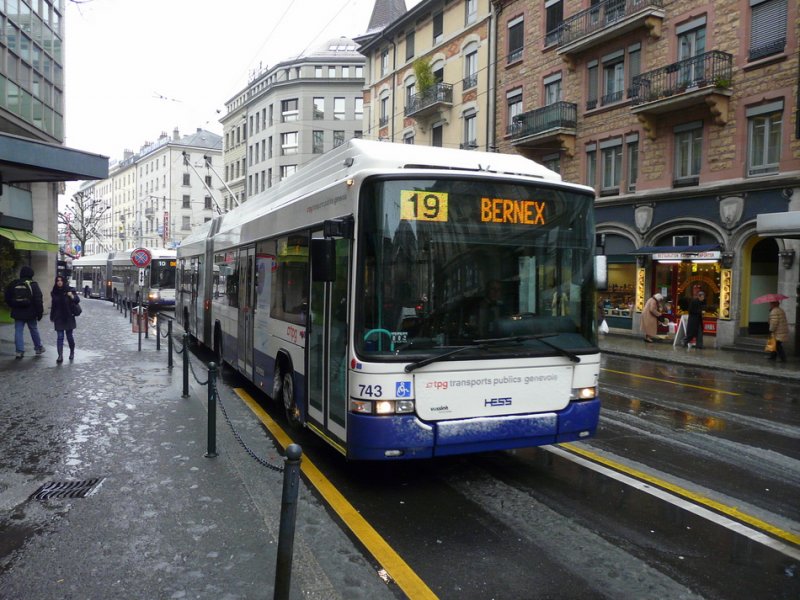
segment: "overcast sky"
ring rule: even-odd
[[[177,125],[183,135],[201,127],[221,134],[220,117],[224,114],[224,103],[244,87],[253,69],[270,66],[340,36],[354,37],[366,31],[375,0],[83,0],[66,2],[66,146],[120,160],[126,148],[137,152],[145,141],[155,141],[161,132],[171,133]],[[409,9],[419,0],[405,0]]]

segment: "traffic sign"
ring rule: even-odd
[[[140,268],[138,274],[138,284],[139,286],[143,286],[145,282],[145,270],[144,268]]]
[[[152,257],[151,252],[146,248],[137,248],[132,251],[131,256],[131,261],[134,266],[141,268],[145,268],[150,264]]]

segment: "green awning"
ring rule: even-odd
[[[29,232],[4,228],[0,228],[0,236],[7,238],[13,243],[15,249],[20,250],[45,251],[54,252],[58,252],[58,244],[49,242]]]

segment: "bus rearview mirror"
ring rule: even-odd
[[[336,241],[331,238],[313,238],[311,241],[311,263],[312,281],[317,282],[331,282],[335,280],[336,276]]]

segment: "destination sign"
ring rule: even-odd
[[[516,200],[501,198],[489,198],[483,197],[481,201],[481,222],[539,225],[545,225],[544,211],[546,206],[545,201],[521,200]]]
[[[452,217],[459,221],[477,221],[485,223],[493,223],[536,226],[542,226],[547,224],[546,214],[547,202],[543,200],[517,199],[481,197],[465,200],[466,204],[459,202],[458,206],[454,206],[455,216]],[[411,190],[401,190],[400,195],[400,219],[411,221],[448,222],[451,218],[448,192],[442,192]]]
[[[414,191],[404,190],[400,192],[401,196],[401,219],[406,220],[431,221],[448,222],[448,193],[438,192]]]

